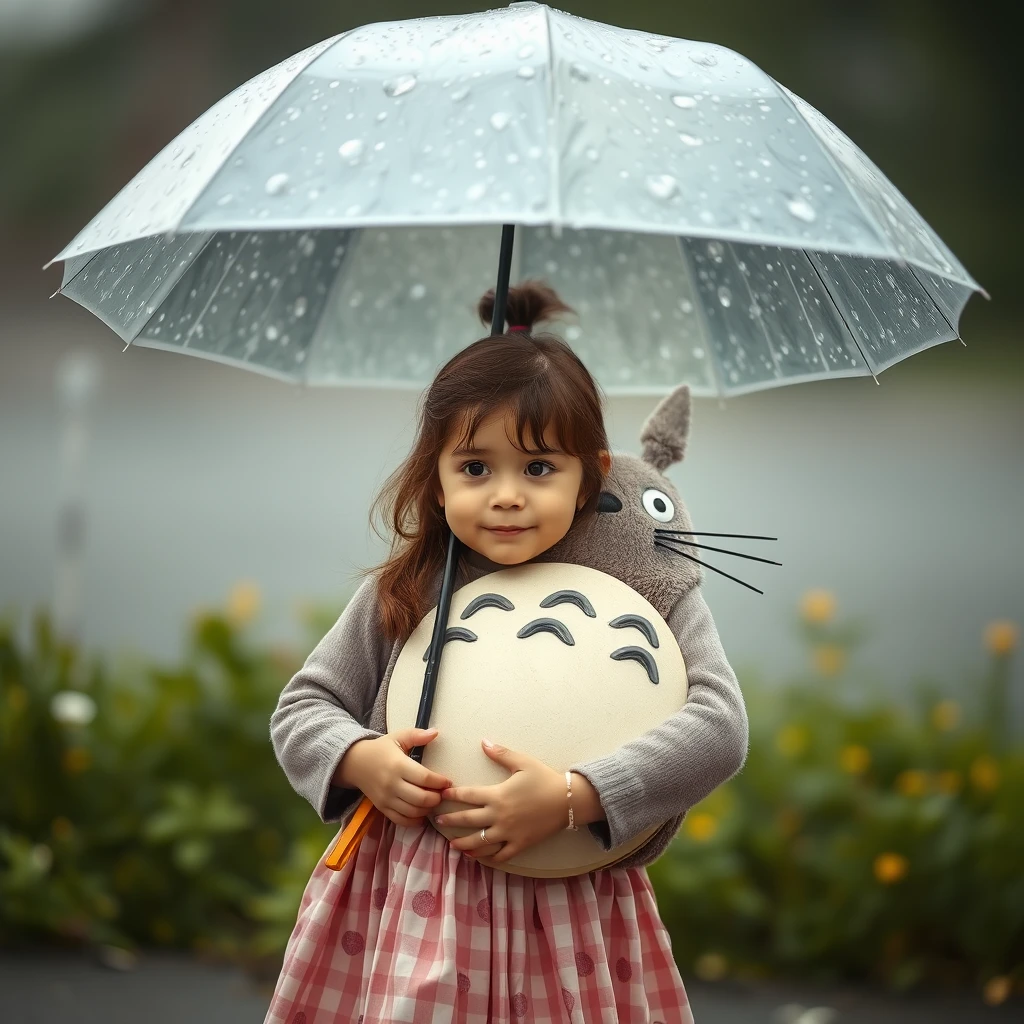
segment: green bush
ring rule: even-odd
[[[1008,732],[1007,689],[1016,630],[1007,623],[990,626],[988,675],[961,690],[979,697],[965,708],[922,682],[910,702],[895,705],[881,684],[858,678],[845,667],[864,630],[833,625],[834,601],[820,593],[807,596],[802,624],[814,669],[783,688],[742,673],[751,726],[750,754],[743,772],[690,812],[675,843],[649,870],[683,976],[755,978],[780,975],[874,981],[901,988],[939,981],[984,985],[994,1002],[1024,981],[1024,751]],[[10,626],[0,629],[0,941],[69,940],[126,946],[159,944],[245,959],[281,956],[309,873],[336,830],[320,824],[291,789],[272,755],[267,724],[281,687],[302,659],[256,645],[244,625],[256,599],[242,588],[225,611],[196,617],[179,667],[84,662],[79,652],[57,642],[42,616],[29,643],[18,643]],[[310,616],[321,633],[334,615]]]
[[[203,614],[194,621],[183,663],[171,669],[129,663],[111,671],[99,662],[84,665],[78,652],[57,642],[45,617],[38,617],[29,649],[20,649],[10,627],[0,627],[0,853],[0,942],[53,938],[119,945],[156,944],[237,956],[280,951],[294,922],[301,886],[335,830],[318,822],[306,803],[295,796],[275,760],[269,740],[269,717],[283,684],[300,662],[289,654],[253,650],[243,630],[226,614]]]

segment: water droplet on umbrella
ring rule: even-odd
[[[409,293],[410,298],[414,300],[419,300],[425,297],[427,290],[426,286],[421,283],[416,283],[410,288]]]
[[[586,67],[579,63],[574,63],[570,65],[570,76],[575,79],[582,82],[589,81],[591,76],[590,73]]]
[[[304,316],[308,308],[308,303],[305,297],[300,296],[296,300],[294,306],[294,314],[296,317],[300,317]]]
[[[277,327],[273,325],[270,325],[266,327],[264,334],[267,340],[273,341],[278,339],[279,331]]]
[[[680,133],[679,138],[684,144],[693,147],[695,147],[703,145],[703,139],[686,133]]]
[[[511,117],[508,113],[499,111],[492,114],[489,120],[490,125],[497,131],[503,131],[511,121]]]
[[[300,117],[302,112],[300,108],[292,107],[287,110],[287,116],[289,121],[295,121]]]
[[[727,308],[731,305],[732,299],[732,294],[729,288],[723,285],[717,289],[717,294],[719,301],[722,306]]]
[[[588,159],[595,162],[599,160],[600,155],[598,149],[591,147],[586,150],[586,155]]]
[[[679,108],[684,109],[689,109],[693,108],[697,105],[697,101],[693,96],[682,94],[672,96],[672,103]]]
[[[703,359],[705,355],[705,351],[700,347],[696,347],[691,351],[695,358],[699,359]]]
[[[379,123],[385,121],[388,115],[386,111],[380,111],[376,116],[375,120]]]
[[[718,64],[718,60],[714,53],[707,51],[699,51],[689,54],[689,57],[692,62],[703,67],[713,67]]]
[[[464,87],[457,90],[451,94],[451,99],[455,102],[460,102],[468,97],[470,93],[470,89],[468,87]]]
[[[289,181],[289,175],[286,173],[278,173],[267,179],[265,186],[266,193],[270,195],[278,195],[285,191]]]
[[[680,310],[685,314],[691,314],[694,309],[692,302],[687,299],[684,299],[679,302]]]
[[[405,74],[389,80],[385,82],[383,87],[385,94],[391,97],[397,97],[406,94],[416,87],[417,83],[417,79],[415,75],[409,74]]]
[[[532,44],[527,43],[522,46],[518,52],[518,59],[525,60],[532,56],[535,51]]]
[[[345,160],[351,163],[357,162],[364,152],[364,142],[360,139],[352,139],[345,142],[340,146],[338,151],[340,156]]]
[[[329,89],[337,89],[340,85],[340,80],[332,80],[329,84]]]
[[[708,255],[711,256],[716,263],[723,263],[724,247],[722,243],[718,241],[710,241],[707,246]]]
[[[478,182],[468,188],[466,192],[466,198],[472,201],[478,201],[483,197],[487,189],[487,185],[482,182]]]
[[[815,209],[805,199],[799,198],[795,198],[788,201],[787,208],[791,215],[802,221],[809,223],[815,220],[817,215]]]
[[[533,79],[536,74],[536,69],[528,65],[523,65],[518,69],[517,76],[522,79],[527,80]]]
[[[668,199],[675,195],[678,190],[678,182],[673,176],[666,174],[648,176],[646,180],[646,185],[648,192],[656,198],[663,199]]]
[[[224,206],[230,203],[233,199],[232,193],[226,193],[217,200],[217,206]]]

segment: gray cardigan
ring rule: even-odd
[[[686,811],[741,769],[747,752],[748,726],[743,698],[699,586],[693,586],[675,600],[666,619],[682,650],[689,688],[684,707],[665,722],[607,756],[569,767],[593,783],[607,819],[588,826],[605,851],[624,842],[657,823],[662,826],[649,841],[615,867],[640,867],[650,863],[663,853],[679,828]],[[274,751],[293,788],[310,802],[325,823],[346,820],[362,795],[356,790],[339,788],[330,783],[340,760],[355,741],[384,735],[388,681],[402,644],[388,641],[381,631],[376,604],[376,581],[370,577],[359,588],[335,624],[284,689],[270,723]],[[487,569],[477,564],[460,568],[459,585],[478,577]]]

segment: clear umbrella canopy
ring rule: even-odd
[[[128,343],[184,351],[311,384],[422,385],[445,359],[481,334],[474,300],[493,284],[501,224],[517,224],[512,280],[542,276],[579,312],[563,333],[609,392],[659,392],[688,381],[696,394],[735,394],[820,377],[874,374],[915,352],[954,337],[961,310],[977,284],[927,224],[863,153],[822,115],[737,53],[722,47],[613,28],[528,3],[486,13],[366,26],[322,42],[258,76],[215,105],[158,155],[56,258],[65,261],[63,292],[96,313]]]

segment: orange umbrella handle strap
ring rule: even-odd
[[[325,865],[332,870],[340,870],[351,857],[373,822],[376,810],[369,798],[363,797],[353,815],[325,860]]]

